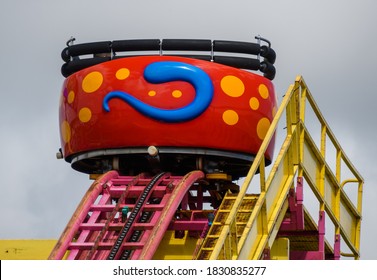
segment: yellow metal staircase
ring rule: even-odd
[[[302,77],[299,76],[289,88],[273,121],[262,145],[238,194],[227,194],[197,255],[197,259],[257,259],[272,258],[273,247],[284,239],[287,245],[286,258],[319,259],[339,259],[341,255],[346,257],[359,258],[363,179],[345,154],[318,108]],[[316,203],[318,211],[318,224],[305,207],[301,208],[302,223],[287,231],[286,223],[294,214],[295,200],[289,200],[297,191],[301,192],[303,184],[317,200],[310,203]],[[286,136],[276,159],[268,173],[263,155],[282,121],[285,128]],[[334,227],[333,246],[325,237],[325,217],[331,218],[328,222]],[[259,180],[260,192],[257,196],[246,194],[253,180]],[[348,194],[346,186],[350,188],[357,188],[357,196],[352,200]],[[309,126],[314,122],[318,123],[319,131],[309,131]],[[306,115],[309,111],[313,113],[314,119],[307,120]],[[317,144],[311,135],[319,135],[320,140]],[[335,163],[327,159],[331,157],[335,158]],[[336,155],[328,155],[333,151]]]
[[[219,242],[219,238],[226,221],[229,217],[230,212],[237,198],[238,194],[234,194],[229,191],[225,196],[218,210],[207,235],[199,252],[196,258],[203,260],[208,259],[215,246]],[[222,247],[222,251],[219,257],[221,259],[231,259],[236,253],[236,241],[240,238],[255,205],[258,199],[258,195],[246,194],[242,201],[242,202],[236,215],[236,219],[235,226],[229,236],[229,241],[231,246],[227,247]]]

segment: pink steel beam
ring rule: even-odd
[[[290,259],[295,260],[324,260],[325,258],[325,211],[319,211],[318,230],[316,234],[318,237],[318,250],[316,251],[291,251],[290,254]]]
[[[75,242],[79,243],[84,242],[87,240],[91,232],[92,231],[87,229],[82,231],[81,232],[79,236]],[[72,247],[72,243],[73,242],[69,243],[70,252],[68,256],[67,257],[68,260],[75,260],[80,252],[80,250],[76,249],[71,249]],[[93,212],[88,221],[90,223],[95,222],[100,216],[101,212],[99,211],[94,211],[96,212]],[[103,194],[99,202],[99,203],[104,204],[108,202],[110,198],[110,195],[108,194]]]
[[[155,225],[159,219],[161,214],[161,211],[154,213],[151,220],[148,224],[146,223],[141,223],[139,224],[143,226],[140,229],[144,231],[140,241],[139,241],[143,246],[135,247],[135,245],[133,245],[137,243],[136,242],[128,243],[127,244],[133,247],[134,247],[134,251],[131,257],[132,260],[136,260],[140,258],[139,257],[146,243],[149,239],[150,238],[150,234],[152,231]],[[134,228],[137,229],[137,225],[135,223]],[[123,246],[125,245],[124,243]]]
[[[166,173],[153,185],[151,190],[150,191],[147,195],[145,199],[141,209],[140,210],[137,214],[137,217],[135,218],[135,222],[142,214],[144,205],[148,202],[150,197],[152,196],[153,190],[156,186],[160,184],[164,177],[165,178],[170,177],[170,173]],[[131,236],[132,235],[135,223],[133,223],[131,227],[125,236],[123,240],[128,240]],[[118,259],[120,258],[123,251],[121,248],[115,253],[114,259]],[[137,202],[136,201],[135,206],[140,200],[141,202],[141,193],[140,195]]]
[[[133,226],[134,229],[140,229],[144,231],[142,235],[141,240],[138,242],[144,245],[148,240],[151,232],[158,221],[160,217],[162,211],[165,207],[172,193],[170,192],[166,192],[161,201],[158,205],[158,207],[151,208],[153,212],[153,214],[151,220],[147,223],[134,223]],[[122,243],[123,247],[127,244],[135,248],[133,249],[134,251],[131,257],[131,259],[135,260],[139,259],[139,257],[141,253],[144,246],[140,246],[136,247],[134,246],[135,242],[129,243],[130,242],[126,243]],[[147,205],[143,205],[143,211],[148,211],[145,209],[148,209],[151,204]],[[177,178],[173,180],[177,180]]]
[[[100,233],[97,236],[95,240],[94,245],[86,256],[86,259],[91,259],[93,256],[98,247],[99,242],[101,242],[104,236],[108,231],[110,224],[113,220],[120,208],[120,205],[121,201],[125,201],[125,197],[127,196],[129,188],[126,187],[124,192],[122,193],[115,206],[114,208],[114,205],[110,215],[104,224],[104,226],[100,229]],[[130,182],[130,185],[134,185],[139,179],[144,177],[144,173],[141,173]],[[102,203],[98,203],[102,205],[104,204]],[[93,207],[91,207],[91,208],[93,212]]]
[[[285,218],[281,224],[280,231],[291,231],[304,230],[304,222],[303,199],[303,178],[298,176],[297,181],[296,190],[292,189],[290,190],[289,195],[288,201],[289,201],[290,218]]]
[[[204,173],[200,171],[192,171],[183,177],[178,186],[174,188],[169,200],[163,210],[158,221],[152,231],[149,238],[144,247],[139,257],[140,260],[150,260],[153,256],[157,249],[177,209],[182,200],[192,185],[200,179],[204,178]]]
[[[319,238],[319,244],[318,248],[319,254],[320,259],[323,260],[325,259],[325,222],[326,212],[322,210],[321,210],[319,214],[318,228]]]
[[[341,248],[341,235],[339,234],[335,234],[334,247],[334,260],[340,260]]]
[[[67,226],[51,253],[48,259],[53,260],[62,259],[67,251],[69,245],[73,239],[75,234],[79,228],[80,225],[84,220],[91,206],[97,198],[101,192],[105,183],[113,178],[118,176],[118,173],[115,171],[110,171],[99,178],[94,182],[84,196],[75,212],[69,222]]]

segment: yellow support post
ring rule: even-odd
[[[243,198],[244,194],[258,169],[260,173],[260,196],[241,237],[238,242],[239,258],[261,259],[264,250],[273,247],[277,231],[287,209],[285,207],[289,189],[294,187],[294,180],[297,176],[306,180],[318,201],[321,229],[321,235],[323,229],[325,214],[331,219],[335,226],[335,246],[339,245],[341,235],[354,254],[355,258],[358,258],[360,220],[361,216],[361,207],[362,179],[356,170],[345,156],[343,151],[329,128],[302,77],[298,76],[294,84],[290,86],[271,125],[266,138],[257,154],[229,216],[226,225],[230,225],[234,219],[234,214]],[[264,163],[262,159],[265,151],[281,117],[285,111],[286,117],[286,138],[267,179]],[[359,191],[357,207],[352,205],[346,195],[340,187],[339,178],[341,178],[341,159],[347,165],[359,184]],[[314,142],[305,125],[308,121],[305,112],[309,104],[321,127],[319,148]],[[327,142],[328,138],[338,151],[336,169],[332,170],[326,162]],[[211,258],[216,259],[223,246],[221,242],[226,239],[220,237]],[[320,253],[316,256],[322,255],[329,245],[322,235]],[[229,226],[224,226],[223,235],[229,236]],[[310,227],[316,226],[310,222]],[[305,215],[309,215],[309,212],[305,211]],[[309,220],[314,221],[310,216]]]

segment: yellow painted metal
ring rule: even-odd
[[[239,192],[221,225],[216,235],[216,242],[212,242],[211,247],[206,248],[207,252],[206,258],[213,259],[231,258],[236,259],[259,259],[263,257],[263,250],[273,248],[276,235],[287,207],[287,199],[289,190],[294,187],[295,179],[299,176],[304,178],[317,199],[318,205],[318,211],[325,211],[335,226],[335,234],[340,234],[355,260],[359,258],[361,216],[363,179],[347,157],[321,113],[302,77],[298,76],[294,84],[290,86],[282,101],[280,106]],[[253,180],[257,180],[259,175],[260,194],[240,238],[236,238],[236,253],[234,247],[234,243],[228,241],[234,238],[234,228],[237,228],[236,217],[247,191]],[[268,176],[265,168],[264,155],[277,129],[279,123],[283,121],[284,112],[285,113],[286,138]],[[344,190],[344,184],[350,182],[357,183],[358,191],[357,203],[354,205]],[[309,119],[310,123],[315,122],[319,123],[320,131],[309,131],[306,125],[307,117],[306,111],[309,107],[314,112],[315,120]],[[332,145],[336,152],[335,169],[327,162],[328,144]],[[319,134],[321,139],[318,146],[310,134]],[[347,170],[343,172],[340,167],[346,166]],[[352,178],[342,178],[351,174]],[[225,253],[232,250],[232,254]]]
[[[232,179],[230,175],[223,173],[208,173],[210,174],[206,174],[206,179],[213,180],[222,180],[231,181]]]
[[[290,242],[288,238],[277,238],[274,243],[271,249],[270,254],[270,259],[275,260],[289,260],[290,244]]]
[[[0,259],[3,260],[47,260],[48,257],[52,249],[56,244],[57,240],[0,240]]]
[[[198,240],[198,238],[193,236],[189,236],[188,232],[186,231],[183,237],[179,238],[175,237],[174,231],[168,230],[164,236],[158,248],[153,257],[153,259],[158,260],[192,260],[194,251]]]
[[[243,232],[251,215],[253,209],[258,200],[258,195],[250,194],[246,194],[237,212],[235,222],[230,229],[229,236],[220,235],[230,214],[230,210],[236,201],[238,194],[236,193],[227,192],[217,212],[211,227],[206,237],[203,241],[200,249],[195,258],[196,259],[204,260],[209,258],[216,244],[220,242],[226,244],[224,246],[219,254],[219,259],[232,259],[237,257],[237,243]],[[226,238],[222,239],[219,238]]]
[[[305,141],[303,144],[309,147],[304,154],[304,159],[303,169],[306,170],[308,166],[305,163],[307,157],[314,164],[313,168],[317,170],[321,170],[321,175],[314,184],[313,175],[305,174],[304,175],[318,199],[320,204],[324,209],[332,221],[335,226],[335,234],[339,233],[352,253],[354,258],[358,259],[360,255],[359,249],[360,247],[360,231],[362,203],[362,190],[364,181],[362,177],[358,172],[346,155],[321,113],[310,93],[307,99],[317,117],[317,121],[322,125],[321,143],[325,143],[327,137],[336,151],[335,157],[336,161],[335,168],[331,168],[326,159],[326,146],[323,144],[318,148],[313,140],[309,137],[310,133],[305,126],[305,120],[300,120],[305,132]],[[358,196],[356,205],[353,204],[342,187],[342,179],[346,182],[357,182],[358,186]],[[301,77],[295,81],[298,86],[308,88]],[[352,174],[353,178],[343,178],[344,175]],[[341,170],[342,165],[348,168],[345,171]]]

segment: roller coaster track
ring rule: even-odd
[[[205,175],[200,171],[195,171],[183,176],[172,176],[165,172],[151,178],[142,173],[138,177],[121,176],[115,171],[110,171],[96,180],[87,192],[48,259],[151,259],[165,232],[172,220],[177,208],[187,192],[195,182]],[[129,209],[128,214],[118,209]]]

